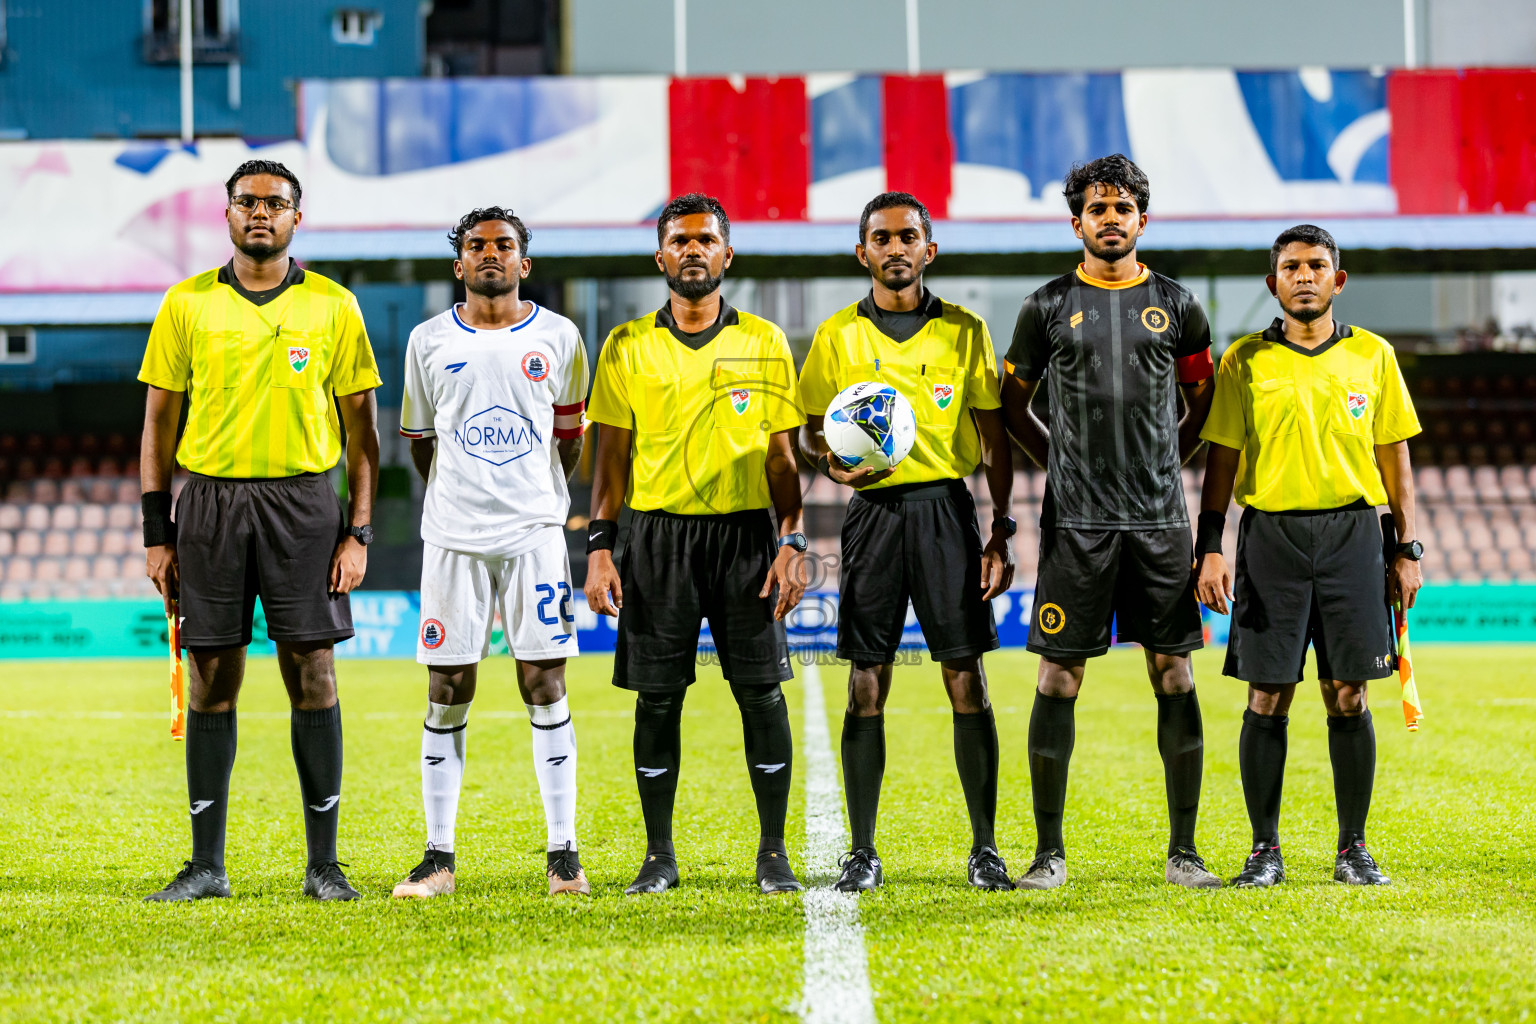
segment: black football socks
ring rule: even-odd
[[[1328,716],[1329,753],[1333,771],[1339,829],[1337,850],[1343,851],[1356,841],[1363,841],[1373,788],[1376,756],[1376,745],[1371,713],[1366,709],[1361,716]]]
[[[314,868],[337,860],[337,834],[343,762],[342,728],[339,702],[328,708],[317,710],[292,709],[291,714],[291,742],[303,797],[309,867]]]
[[[1075,697],[1065,698],[1050,697],[1037,691],[1029,724],[1028,747],[1034,814],[1037,831],[1036,856],[1054,849],[1064,856],[1063,820],[1070,760],[1075,742]]]
[[[647,836],[647,853],[673,856],[672,823],[681,751],[680,722],[686,689],[673,692],[639,694],[636,704],[633,748],[638,789]]]
[[[1262,716],[1248,708],[1244,712],[1239,744],[1239,765],[1245,800],[1251,824],[1253,844],[1274,847],[1279,845],[1278,825],[1287,747],[1288,715]]]
[[[966,802],[973,835],[973,850],[983,847],[996,848],[995,827],[999,765],[998,739],[993,709],[989,706],[980,713],[953,713],[953,739],[956,764]]]
[[[873,848],[886,755],[883,713],[863,718],[846,712],[840,746],[848,815],[852,840],[852,849]]]
[[[779,684],[743,686],[732,683],[731,690],[738,703],[742,720],[746,761],[760,823],[760,852],[786,853],[784,832],[791,787],[793,759],[793,743],[786,701]]]
[[[1179,848],[1194,849],[1203,767],[1203,725],[1196,691],[1180,694],[1157,694],[1158,715],[1157,724],[1158,747],[1164,766],[1166,792],[1170,823],[1169,857]]]
[[[193,847],[192,860],[223,872],[224,868],[229,782],[237,746],[236,711],[210,713],[189,709],[187,715],[186,745],[185,756]]]

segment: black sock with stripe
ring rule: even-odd
[[[343,762],[342,729],[339,702],[328,708],[317,710],[292,709],[291,714],[291,743],[303,797],[309,868],[337,861],[337,838]]]
[[[1278,826],[1288,743],[1287,735],[1288,715],[1263,716],[1249,709],[1244,711],[1239,743],[1239,764],[1245,800],[1251,825],[1253,846],[1279,846]]]
[[[637,697],[633,746],[637,784],[647,836],[647,853],[674,856],[672,823],[681,752],[680,721],[686,689],[669,692],[642,693]]]
[[[237,746],[237,724],[235,711],[211,713],[188,709],[185,757],[193,847],[192,860],[224,870],[229,784]]]

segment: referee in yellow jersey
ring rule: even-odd
[[[1421,430],[1390,343],[1375,334],[1333,319],[1332,299],[1346,284],[1336,243],[1328,231],[1303,224],[1282,232],[1271,249],[1268,285],[1284,312],[1268,329],[1236,340],[1221,360],[1213,404],[1201,436],[1210,443],[1197,539],[1198,598],[1215,612],[1233,611],[1224,672],[1250,684],[1239,745],[1239,762],[1254,846],[1234,886],[1263,888],[1285,881],[1278,828],[1290,709],[1310,642],[1314,650],[1327,723],[1339,827],[1334,879],[1349,884],[1389,884],[1364,843],[1375,768],[1375,739],[1366,696],[1368,680],[1390,677],[1395,665],[1388,604],[1412,606],[1421,583],[1412,476],[1406,441]],[[1226,510],[1233,496],[1244,508],[1237,541],[1235,577],[1230,575],[1220,545]],[[1389,504],[1400,538],[1389,559],[1373,507]]]
[[[764,894],[801,889],[788,863],[784,834],[792,771],[792,736],[781,684],[792,677],[783,619],[803,593],[800,489],[791,434],[804,420],[798,399],[793,358],[782,330],[725,302],[719,289],[732,256],[728,215],[715,198],[691,193],[670,201],[659,216],[656,264],[666,277],[670,296],[662,309],[614,328],[600,352],[588,418],[599,425],[585,592],[591,609],[618,617],[614,684],[638,692],[634,744],[636,775],[647,835],[647,855],[627,893],[661,893],[679,883],[671,819],[681,754],[679,725],[686,688],[694,681],[701,621],[707,617],[718,663],[740,708],[748,769],[761,826],[755,879]],[[612,559],[622,502],[633,511],[620,567]]]
[[[141,455],[146,569],[170,608],[178,596],[191,668],[186,753],[193,856],[167,886],[147,899],[166,902],[230,895],[223,862],[229,779],[236,752],[236,709],[258,596],[291,705],[291,741],[302,790],[308,851],[304,893],[323,900],[358,898],[337,864],[336,841],[342,770],[342,735],[331,646],[353,635],[348,595],[363,579],[378,461],[375,390],[381,383],[356,300],[344,287],[300,267],[286,254],[300,216],[301,184],[283,164],[257,159],[240,165],[227,181],[227,221],[235,251],[229,263],[187,279],[168,290],[153,325],[139,378],[149,385]],[[325,473],[337,463],[342,449],[338,408],[345,424],[349,512],[345,514]],[[170,487],[172,452],[191,475],[173,513]],[[175,433],[185,397],[187,424],[178,445]]]
[[[844,892],[874,889],[884,878],[873,840],[885,765],[884,715],[909,599],[952,706],[954,754],[969,814],[973,840],[967,872],[970,885],[989,890],[1014,889],[994,836],[1000,754],[981,656],[999,645],[990,603],[1013,581],[1012,455],[1001,413],[995,351],[985,322],[972,311],[934,296],[923,284],[923,274],[937,254],[928,209],[909,192],[885,192],[871,200],[862,212],[856,255],[872,276],[870,294],[820,324],[802,372],[801,387],[809,418],[802,444],[821,472],[856,489],[842,529],[842,563],[837,654],[851,662],[841,750],[852,845],[836,887]],[[826,408],[841,390],[866,380],[887,383],[907,398],[915,411],[917,434],[910,454],[891,470],[849,469],[830,455],[823,430]],[[963,480],[984,463],[993,512],[984,546],[975,503]]]

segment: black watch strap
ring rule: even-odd
[[[374,532],[371,524],[364,524],[361,526],[349,526],[344,530],[345,535],[354,538],[361,544],[365,546],[369,545],[374,539]]]

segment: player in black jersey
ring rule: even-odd
[[[1180,466],[1195,452],[1213,393],[1209,322],[1195,297],[1182,286],[1136,262],[1136,244],[1146,225],[1150,188],[1144,172],[1119,153],[1072,169],[1064,184],[1075,232],[1084,242],[1084,261],[1075,271],[1049,282],[1024,301],[1007,358],[1000,398],[1010,433],[1036,463],[1046,467],[1049,480],[1041,516],[1041,552],[1028,649],[1042,655],[1028,741],[1037,837],[1036,857],[1018,886],[1033,889],[1055,888],[1066,881],[1062,827],[1069,763],[1075,737],[1074,706],[1088,659],[1108,651],[1112,621],[1118,639],[1141,644],[1158,705],[1158,746],[1163,759],[1171,829],[1165,878],[1194,889],[1221,885],[1196,853],[1194,838],[1203,763],[1203,732],[1189,656],[1203,641],[1194,588],[1192,539],[1181,486]],[[1041,377],[1047,380],[1049,431],[1028,408]]]

